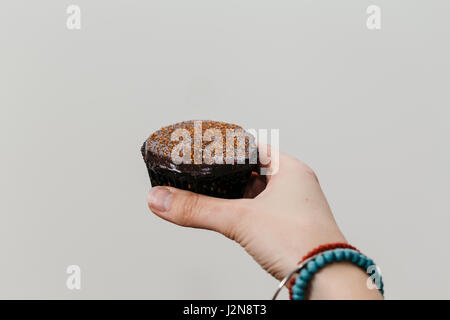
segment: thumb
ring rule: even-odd
[[[148,203],[150,210],[160,217],[173,223],[183,226],[213,230],[221,233],[228,237],[231,237],[233,230],[242,216],[247,210],[241,204],[241,199],[237,199],[231,200],[211,197],[171,187],[159,186],[151,189],[148,199]]]

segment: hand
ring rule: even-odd
[[[229,200],[210,197],[170,187],[155,187],[151,190],[148,201],[150,209],[160,217],[174,223],[183,226],[214,230],[237,242],[267,271],[276,278],[280,280],[290,272],[307,252],[321,244],[333,242],[346,242],[334,219],[329,206],[321,189],[317,178],[313,171],[305,164],[287,155],[280,152],[279,169],[274,176],[254,176],[247,191],[247,195],[251,196],[258,195],[252,199],[237,199]],[[267,186],[264,181],[267,177]]]
[[[346,241],[337,225],[314,172],[305,164],[287,155],[280,152],[279,169],[276,174],[265,176],[252,176],[246,195],[251,198],[231,200],[215,198],[169,187],[155,187],[151,190],[148,201],[150,209],[160,217],[174,223],[183,226],[214,230],[237,242],[268,272],[280,281],[293,270],[300,259],[309,251],[322,244]],[[368,278],[364,271],[352,264],[343,262],[332,264],[320,270],[312,279],[308,296],[309,299],[383,299],[377,290],[368,290],[366,283]]]

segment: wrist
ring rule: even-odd
[[[361,269],[355,265],[348,262],[337,263],[331,264],[317,272],[312,279],[309,288],[308,299],[313,300],[335,300],[358,299],[384,299],[377,289],[369,289],[367,285],[368,275]]]

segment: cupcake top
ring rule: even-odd
[[[152,166],[156,165],[176,170],[178,171],[181,167],[195,167],[203,169],[213,166],[224,165],[229,165],[236,166],[248,164],[256,164],[257,150],[254,136],[238,125],[223,122],[207,120],[192,120],[181,122],[161,128],[149,136],[142,147],[141,151],[145,161]]]

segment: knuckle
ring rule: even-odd
[[[317,176],[314,170],[308,166],[306,166],[305,170],[305,174],[309,175],[311,177],[318,182],[319,181]]]
[[[185,225],[183,226],[188,226],[192,225],[195,219],[195,217],[197,213],[200,209],[200,197],[198,194],[194,193],[193,194],[185,198],[181,205],[180,212],[179,220],[180,224]]]
[[[300,161],[298,161],[298,168],[300,173],[305,176],[311,177],[316,181],[318,182],[318,178],[316,174],[312,168],[305,163]]]
[[[249,216],[249,215],[252,211],[251,208],[252,210],[251,200],[247,200],[242,203],[236,205],[235,207],[235,211],[239,218],[244,219]]]
[[[243,200],[239,200],[239,202],[232,203],[222,208],[225,210],[224,214],[227,214],[229,219],[227,225],[226,223],[221,231],[226,237],[239,242],[239,239],[243,231],[248,225],[248,217],[250,214],[251,207],[244,202]]]

